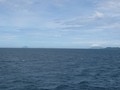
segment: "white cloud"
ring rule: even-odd
[[[120,9],[120,0],[105,0],[107,1],[103,1],[103,3],[100,3],[100,7],[101,9],[110,10],[117,9],[117,11],[119,7]]]
[[[102,45],[100,44],[96,43],[91,45],[93,47],[98,47]]]
[[[8,34],[4,34],[0,36],[0,40],[3,41],[11,41],[16,39],[18,37],[15,35]]]
[[[85,16],[82,17],[78,16],[72,17],[74,18],[64,19],[65,20],[61,19],[62,20],[56,19],[58,20],[52,21],[53,26],[52,24],[53,27],[55,26],[56,27],[57,25],[57,28],[64,29],[74,29],[72,30],[83,28],[88,26],[86,25],[92,24],[90,23],[95,23],[96,21],[104,18],[104,13],[97,11],[95,11],[95,13]],[[51,24],[47,24],[50,25],[51,25]]]
[[[89,17],[92,19],[99,19],[104,17],[104,14],[101,12],[97,11],[91,16]]]
[[[120,29],[120,23],[112,23],[108,24],[97,27],[99,29],[107,29],[107,30],[111,29],[115,30],[118,29],[116,30]]]
[[[97,9],[106,13],[107,15],[107,16],[111,17],[120,16],[120,9],[119,11],[120,7],[120,0],[106,0],[104,1],[99,4],[98,5]]]
[[[41,26],[45,28],[56,29],[56,28],[59,29],[78,29],[82,27],[88,27],[88,25],[92,24],[96,24],[96,21],[99,25],[100,24],[105,22],[99,22],[99,20],[104,19],[106,19],[107,16],[106,15],[105,9],[109,11],[109,12],[113,12],[115,11],[110,9],[115,9],[115,7],[116,7],[118,11],[118,7],[120,7],[120,2],[117,2],[120,0],[108,0],[101,2],[97,8],[96,6],[96,9],[92,12],[87,15],[80,17],[80,15],[74,16],[71,18],[65,18],[60,20],[58,17],[58,20],[54,21],[55,20],[48,20],[44,17],[40,15],[38,16],[37,17],[38,13],[35,12],[30,10],[30,7],[37,1],[35,0],[36,1],[30,0],[0,0],[0,1],[4,1],[4,2],[8,8],[13,9],[11,10],[15,10],[15,12],[10,12],[13,13],[12,18],[10,15],[10,18],[2,19],[0,20],[4,22],[1,23],[1,25],[10,21],[12,23],[8,23],[9,26],[27,27],[30,26],[41,27]],[[60,6],[58,5],[63,5],[70,0],[51,0],[50,2],[52,2],[54,4]],[[106,26],[102,27],[104,26],[99,26],[97,27],[105,28]],[[120,13],[114,13],[114,15],[116,15],[120,14]],[[45,2],[49,2],[48,0],[45,0]],[[40,0],[39,3],[44,1]],[[96,26],[93,27],[96,28]],[[107,18],[110,19],[112,18]],[[48,3],[50,4],[52,3]],[[40,12],[42,12],[41,10]],[[3,18],[2,16],[1,18]]]

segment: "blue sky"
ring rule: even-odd
[[[26,46],[30,47],[51,48],[83,48],[95,46],[100,46],[104,47],[111,46],[120,46],[120,0],[0,0],[0,47],[21,47]]]

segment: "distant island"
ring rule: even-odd
[[[104,49],[120,49],[120,47],[107,47]]]
[[[91,49],[120,49],[120,47],[103,47],[99,46],[95,46],[90,48]]]

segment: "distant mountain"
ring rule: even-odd
[[[120,49],[120,47],[107,47],[104,49]]]

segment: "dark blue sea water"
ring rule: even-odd
[[[25,48],[27,49],[0,49],[0,90],[120,90],[120,49],[116,50],[108,49],[79,49],[29,49]]]

